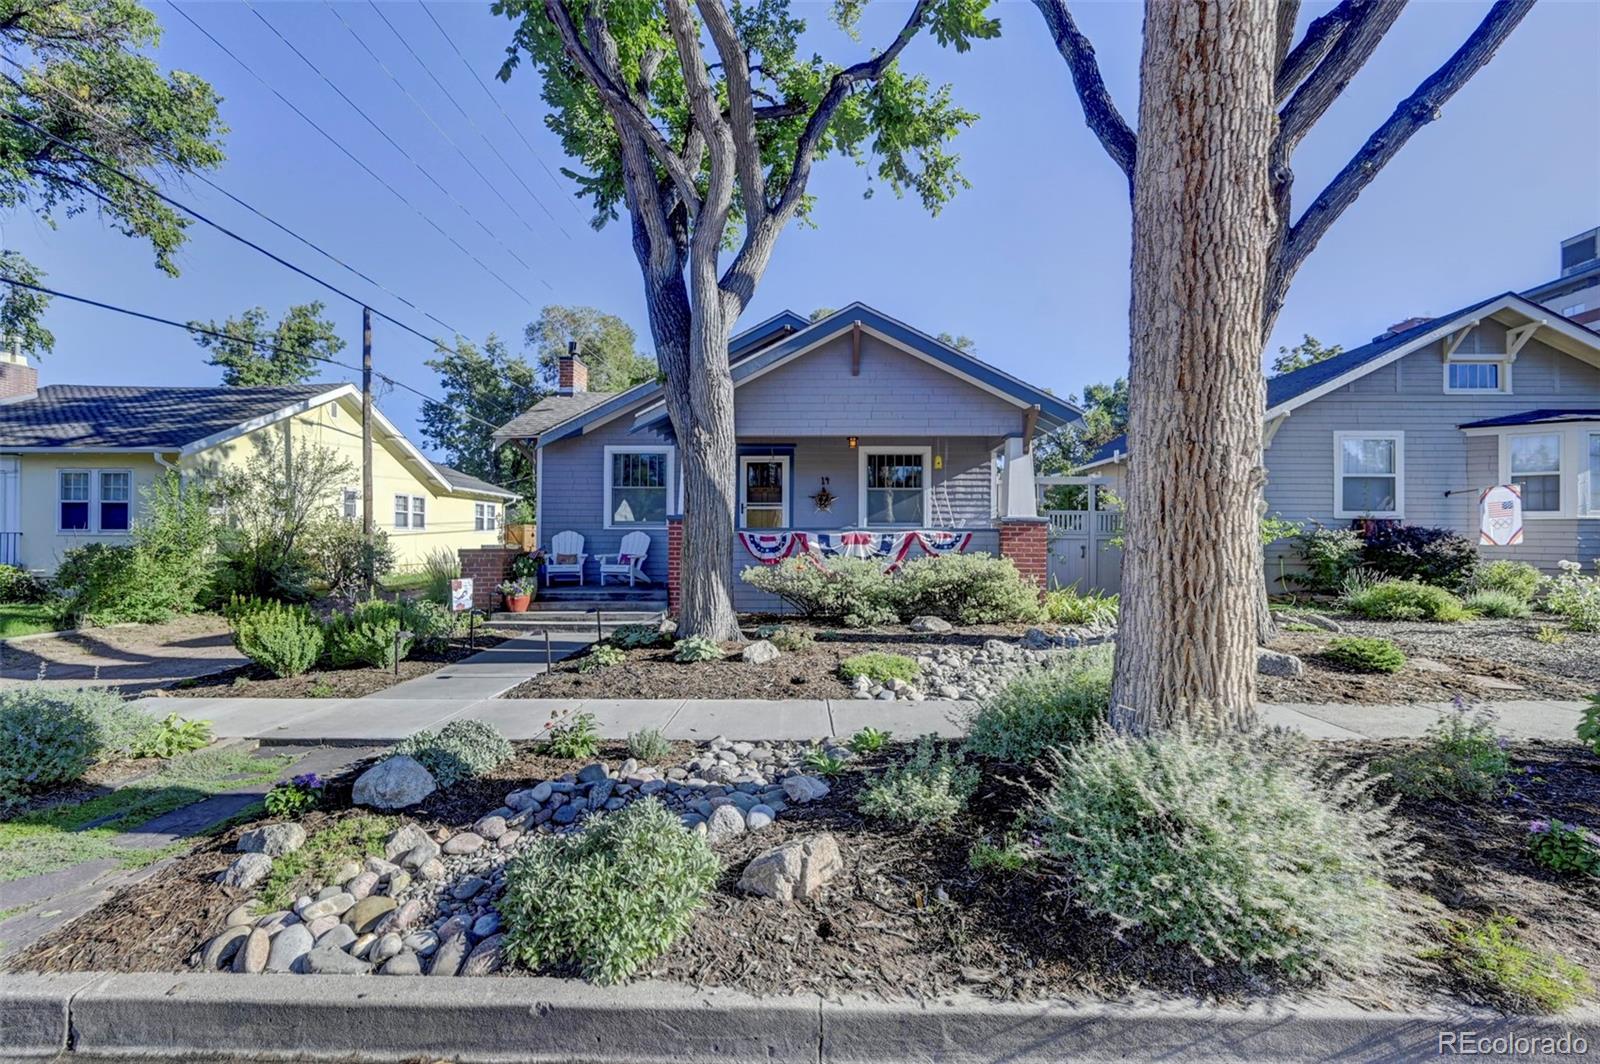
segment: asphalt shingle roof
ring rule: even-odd
[[[191,443],[335,389],[337,382],[304,385],[261,387],[173,387],[53,385],[42,386],[35,397],[0,404],[0,448],[46,448],[178,450]]]
[[[516,493],[498,485],[475,477],[449,466],[434,462],[434,468],[438,470],[450,484],[452,488],[459,490],[485,492],[508,495],[515,495]]]
[[[1479,420],[1460,425],[1459,428],[1477,428],[1498,427],[1574,421],[1600,420],[1600,409],[1588,408],[1586,409],[1537,409],[1515,414]]]
[[[616,393],[592,392],[583,392],[570,395],[548,395],[523,413],[499,428],[494,435],[498,439],[525,439],[539,436],[549,429],[614,397]]]

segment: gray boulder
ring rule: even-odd
[[[725,840],[744,833],[747,829],[746,818],[735,804],[720,805],[713,810],[707,822],[707,836],[710,843],[715,845]]]
[[[828,784],[819,778],[802,774],[785,777],[782,781],[782,788],[788,800],[797,804],[805,804],[826,797],[831,789]]]
[[[931,615],[923,615],[915,618],[909,623],[912,631],[932,633],[947,633],[953,630],[953,625],[945,619]]]
[[[740,890],[788,903],[798,898],[811,898],[823,885],[843,868],[843,861],[836,841],[830,833],[791,841],[759,855],[746,866],[738,885]]]
[[[437,784],[430,772],[414,759],[402,755],[389,758],[363,773],[355,782],[352,793],[353,804],[384,810],[400,809],[416,805],[437,789]]]
[[[237,851],[248,853],[262,853],[272,858],[296,851],[305,843],[307,837],[304,828],[295,823],[276,823],[261,826],[245,832],[240,837],[237,844]]]
[[[419,846],[426,847],[434,846],[437,855],[437,845],[428,833],[415,823],[406,823],[391,834],[384,847],[385,861],[381,864],[374,863],[378,860],[372,856],[367,859],[366,867],[382,876],[388,875],[398,866],[397,862],[404,856]]]
[[[268,972],[288,972],[298,970],[300,960],[313,948],[313,938],[309,929],[303,924],[291,924],[272,937],[265,968]]]
[[[371,967],[368,963],[337,947],[316,947],[304,956],[303,967],[306,972],[312,974],[336,974],[353,975],[370,973]]]
[[[1303,662],[1294,655],[1257,647],[1257,670],[1259,674],[1278,677],[1292,678],[1302,675],[1304,671]]]
[[[219,875],[218,880],[223,886],[244,890],[250,890],[265,879],[272,867],[272,858],[264,853],[251,852],[242,854],[223,872]]]
[[[769,663],[782,655],[779,649],[768,640],[759,640],[750,644],[743,649],[740,656],[744,662],[757,665]]]

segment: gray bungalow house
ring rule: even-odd
[[[859,302],[813,322],[787,311],[738,334],[730,342],[738,452],[737,536],[729,559],[738,609],[766,611],[781,604],[737,580],[742,568],[806,549],[848,553],[983,551],[1014,556],[1026,573],[1044,581],[1046,522],[1037,512],[1031,448],[1035,438],[1078,420],[1079,408]],[[658,384],[648,383],[618,394],[590,393],[581,356],[561,360],[558,391],[496,431],[495,443],[518,442],[535,455],[538,488],[537,537],[547,552],[564,532],[583,536],[583,587],[600,584],[599,555],[615,563],[626,535],[649,546],[639,571],[650,582],[635,594],[675,599],[673,552],[679,549],[682,507],[676,442]]]
[[[1523,500],[1524,536],[1516,546],[1480,546],[1483,557],[1520,559],[1550,571],[1563,558],[1588,565],[1600,555],[1600,335],[1550,308],[1509,291],[1436,318],[1405,322],[1365,345],[1268,381],[1266,425],[1269,509],[1287,518],[1341,528],[1366,517],[1451,528],[1478,539],[1480,493],[1497,484],[1517,485]],[[1099,449],[1081,472],[1101,476],[1116,493],[1126,473],[1127,443],[1121,436]],[[1294,569],[1289,543],[1269,548],[1270,575]]]

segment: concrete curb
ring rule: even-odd
[[[1506,1017],[1480,1012],[1383,1013],[1338,1006],[1266,1004],[1231,1010],[1182,1003],[1151,1005],[1000,1004],[968,997],[934,1003],[825,1000],[815,995],[765,997],[649,981],[616,989],[546,978],[431,979],[427,978],[142,973],[138,974],[8,975],[0,983],[0,1059],[401,1061],[445,1057],[455,1060],[653,1064],[766,1061],[770,1064],[941,1062],[945,1064],[1127,1060],[1386,1061],[1436,1059],[1446,1032],[1473,1032],[1473,1039],[1562,1039],[1600,1047],[1600,1010],[1588,1009],[1561,1017]],[[1535,1041],[1531,1049],[1482,1041],[1471,1055],[1492,1061],[1554,1055]]]

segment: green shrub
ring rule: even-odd
[[[1594,752],[1596,756],[1600,756],[1600,693],[1589,697],[1589,705],[1585,707],[1576,730],[1577,738]]]
[[[682,830],[677,817],[654,799],[645,799],[607,816],[578,834],[535,837],[529,849],[507,865],[505,891],[498,905],[506,926],[506,956],[531,967],[575,961],[586,978],[605,984],[620,982],[667,949],[688,927],[719,874],[718,861],[704,836]]]
[[[692,636],[678,641],[673,657],[678,663],[695,663],[708,661],[721,660],[724,656],[721,646],[715,641],[702,636]]]
[[[136,758],[153,757],[167,759],[205,747],[212,741],[212,726],[208,720],[185,720],[174,713],[170,713],[160,721],[152,721],[132,745],[130,755]]]
[[[326,647],[331,664],[339,668],[359,667],[363,665],[380,668],[392,668],[409,653],[412,640],[397,637],[402,628],[402,610],[394,603],[376,598],[355,604],[347,613],[332,615],[326,627]]]
[[[1471,583],[1472,588],[1480,592],[1487,591],[1500,592],[1513,595],[1525,604],[1531,602],[1545,579],[1537,568],[1527,563],[1501,559],[1481,564],[1475,573]]]
[[[891,595],[891,579],[874,560],[845,558],[831,558],[825,570],[807,558],[790,558],[774,566],[751,566],[741,571],[741,580],[760,590],[773,594],[791,605],[805,618],[838,621],[852,627],[891,623],[898,619]]]
[[[627,737],[627,745],[630,756],[641,762],[655,762],[663,760],[671,754],[670,743],[659,728],[645,728],[630,733]]]
[[[1571,630],[1600,633],[1600,577],[1584,576],[1578,563],[1563,560],[1558,563],[1559,573],[1551,582],[1546,594],[1545,605],[1550,612],[1562,617]]]
[[[512,746],[491,723],[471,719],[449,721],[437,731],[425,730],[415,733],[395,746],[392,756],[409,756],[427,768],[441,788],[448,788],[462,781],[485,776],[501,764],[511,759],[514,753]]]
[[[1359,775],[1331,775],[1305,741],[1279,736],[1194,736],[1178,731],[1143,739],[1110,737],[1057,754],[1038,810],[1046,847],[1070,875],[1073,899],[1124,928],[1140,928],[1162,942],[1185,947],[1207,964],[1233,964],[1246,971],[1273,970],[1293,979],[1335,970],[1361,972],[1376,967],[1401,921],[1389,879],[1409,852],[1385,812],[1371,801],[1369,781]]]
[[[995,843],[986,838],[977,840],[969,850],[968,861],[969,868],[978,873],[994,872],[1015,873],[1030,865],[1035,858],[1033,851],[1014,836],[1008,836],[999,843]]]
[[[49,585],[46,580],[20,567],[6,564],[0,566],[0,604],[37,604],[45,602],[49,596]]]
[[[414,645],[430,652],[441,653],[447,649],[451,639],[456,636],[460,628],[460,615],[451,611],[446,606],[425,598],[399,603],[402,627],[412,632]]]
[[[275,783],[263,797],[264,808],[268,815],[277,818],[296,819],[318,806],[324,797],[325,783],[315,772],[294,776],[291,780]]]
[[[1075,586],[1054,589],[1046,594],[1043,610],[1048,620],[1056,623],[1083,626],[1109,627],[1116,624],[1119,616],[1119,596],[1095,590],[1080,593]]]
[[[359,523],[345,519],[342,515],[327,517],[306,529],[302,542],[315,574],[326,586],[330,594],[351,597],[369,592],[368,567],[373,582],[388,574],[395,567],[395,553],[386,531],[376,530],[370,542],[365,536]]]
[[[324,625],[308,607],[258,599],[244,599],[234,596],[225,612],[232,628],[234,646],[249,659],[279,677],[298,676],[310,670],[321,657],[325,644]]]
[[[1400,671],[1406,664],[1406,656],[1392,641],[1380,638],[1356,637],[1336,637],[1321,652],[1321,656],[1332,664],[1354,671],[1368,673],[1392,673]]]
[[[1330,529],[1317,527],[1296,537],[1296,552],[1306,567],[1306,572],[1289,578],[1313,591],[1336,592],[1342,589],[1350,576],[1361,567],[1361,553],[1364,541],[1359,533],[1350,529]]]
[[[447,606],[450,602],[451,582],[462,577],[459,556],[456,552],[443,548],[436,548],[427,554],[422,563],[423,582],[421,595],[428,601]]]
[[[164,725],[113,691],[102,688],[67,689],[39,684],[25,684],[0,691],[0,805],[22,795],[78,779],[95,762],[123,757],[167,756],[154,748],[167,745],[163,737]],[[193,735],[192,727],[176,723],[177,731]]]
[[[781,651],[790,652],[802,651],[814,645],[816,637],[813,630],[781,625],[766,625],[757,629],[757,636],[770,642]]]
[[[1593,989],[1585,970],[1557,954],[1532,948],[1517,938],[1515,917],[1497,916],[1480,922],[1447,924],[1445,929],[1446,947],[1436,952],[1455,972],[1500,1007],[1513,1012],[1557,1013],[1575,1004]]]
[[[655,647],[670,643],[671,639],[662,632],[659,624],[626,624],[617,627],[609,637],[609,641],[613,646],[625,649],[631,649]]]
[[[1515,594],[1508,591],[1482,590],[1473,593],[1464,602],[1465,608],[1475,614],[1500,619],[1520,619],[1529,617],[1532,611],[1529,604]]]
[[[910,758],[888,768],[863,787],[857,805],[863,814],[899,823],[929,824],[949,821],[962,812],[979,783],[977,767],[964,764],[959,753],[954,754],[938,745],[937,737],[930,734],[920,738]]]
[[[1343,598],[1342,603],[1352,613],[1372,620],[1423,620],[1441,622],[1456,622],[1468,619],[1472,616],[1456,596],[1442,588],[1409,581],[1386,580],[1352,591]]]
[[[1538,642],[1545,645],[1562,645],[1568,640],[1565,632],[1556,626],[1546,624],[1539,627],[1533,638]]]
[[[1367,530],[1362,550],[1363,565],[1385,577],[1423,583],[1456,591],[1470,580],[1479,561],[1475,542],[1452,529],[1402,525],[1377,525]]]
[[[893,679],[910,683],[915,681],[920,674],[920,669],[915,660],[904,655],[874,651],[849,656],[840,663],[839,672],[846,681],[853,681],[862,676],[881,685]]]
[[[1583,826],[1564,823],[1558,819],[1544,820],[1530,821],[1527,839],[1527,846],[1531,856],[1541,866],[1559,874],[1575,874],[1600,877],[1600,845],[1593,833]]]
[[[819,776],[831,779],[841,775],[846,765],[845,760],[827,750],[814,747],[805,752],[801,762],[807,770]]]
[[[627,659],[626,653],[617,647],[604,644],[594,644],[588,653],[579,659],[577,668],[580,673],[591,673],[600,671],[606,668],[624,663]]]
[[[1036,621],[1042,616],[1038,586],[1021,575],[1012,560],[980,552],[919,557],[905,563],[889,583],[889,604],[903,620],[929,614],[967,625]]]
[[[546,724],[547,734],[546,741],[548,753],[552,756],[565,759],[579,759],[592,757],[598,752],[600,739],[595,715],[585,712],[573,714],[569,711],[566,715],[554,714]]]
[[[891,735],[889,731],[867,726],[857,731],[848,741],[848,748],[856,754],[865,754],[876,753],[886,745]]]
[[[1022,764],[1032,764],[1050,748],[1064,748],[1093,738],[1106,721],[1109,708],[1114,657],[1111,648],[1102,646],[1057,655],[1047,668],[1025,671],[980,706],[969,723],[967,749],[980,756]]]
[[[1388,776],[1390,785],[1402,795],[1419,800],[1442,798],[1461,800],[1485,800],[1503,793],[1512,767],[1504,742],[1497,735],[1487,713],[1472,718],[1463,712],[1455,712],[1442,717],[1431,727],[1415,749],[1374,762],[1373,770]]]

